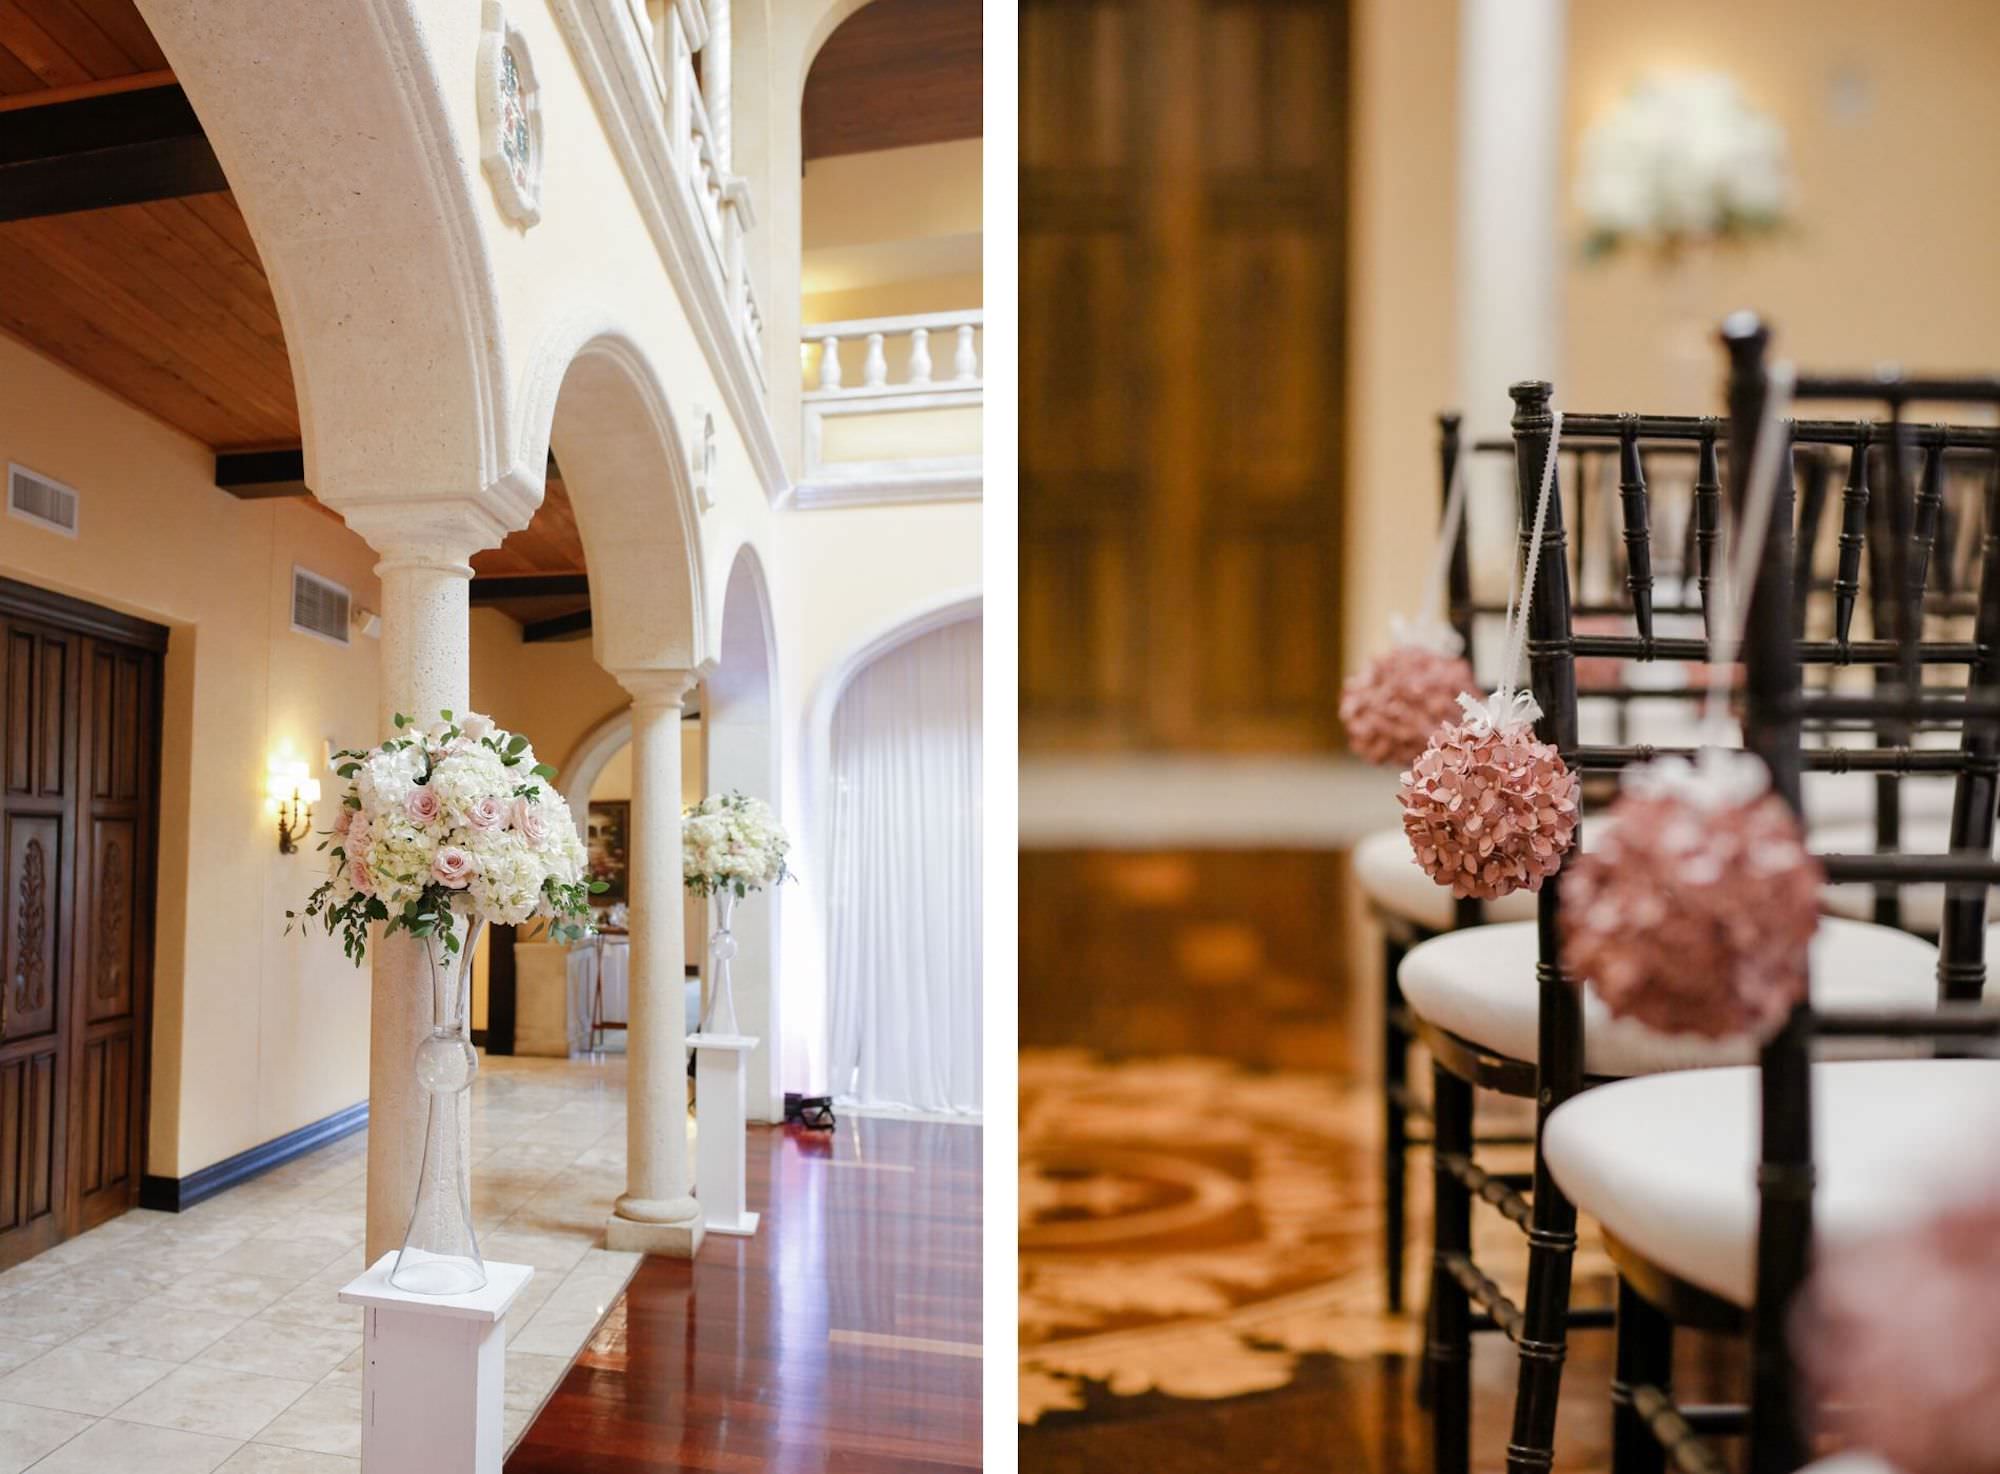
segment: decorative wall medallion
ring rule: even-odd
[[[127,880],[123,852],[114,840],[106,847],[98,909],[98,931],[95,988],[98,998],[115,999],[121,996],[128,945],[129,910],[126,889]]]
[[[498,0],[488,0],[483,11],[484,28],[479,53],[478,99],[482,145],[482,163],[503,214],[522,227],[531,226],[540,219],[539,193],[543,160],[543,143],[538,88],[522,32],[507,20]]]
[[[47,878],[44,849],[39,839],[29,839],[24,850],[19,884],[15,974],[13,981],[19,1007],[24,1011],[38,1011],[47,1004],[47,959],[45,955]]]

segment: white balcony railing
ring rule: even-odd
[[[898,501],[968,499],[980,495],[983,313],[972,310],[815,324],[802,329],[804,472],[797,496],[801,506]]]

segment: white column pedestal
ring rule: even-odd
[[[500,1474],[504,1452],[503,1405],[506,1310],[534,1273],[532,1266],[486,1262],[487,1284],[476,1293],[454,1296],[423,1296],[396,1289],[388,1281],[396,1256],[392,1251],[340,1291],[339,1301],[365,1307],[362,1474]]]
[[[687,1037],[687,1045],[696,1051],[697,1129],[696,1197],[702,1205],[705,1226],[710,1233],[738,1236],[754,1235],[760,1214],[746,1210],[746,1069],[751,1054],[760,1041],[757,1037],[700,1032]]]

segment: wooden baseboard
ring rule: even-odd
[[[141,1182],[139,1207],[160,1211],[179,1212],[321,1146],[367,1127],[370,1106],[365,1100],[343,1110],[179,1178],[145,1175]]]

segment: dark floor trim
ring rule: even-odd
[[[367,1100],[182,1177],[176,1178],[147,1175],[142,1178],[139,1207],[160,1211],[179,1212],[321,1146],[367,1127],[369,1112]]]

